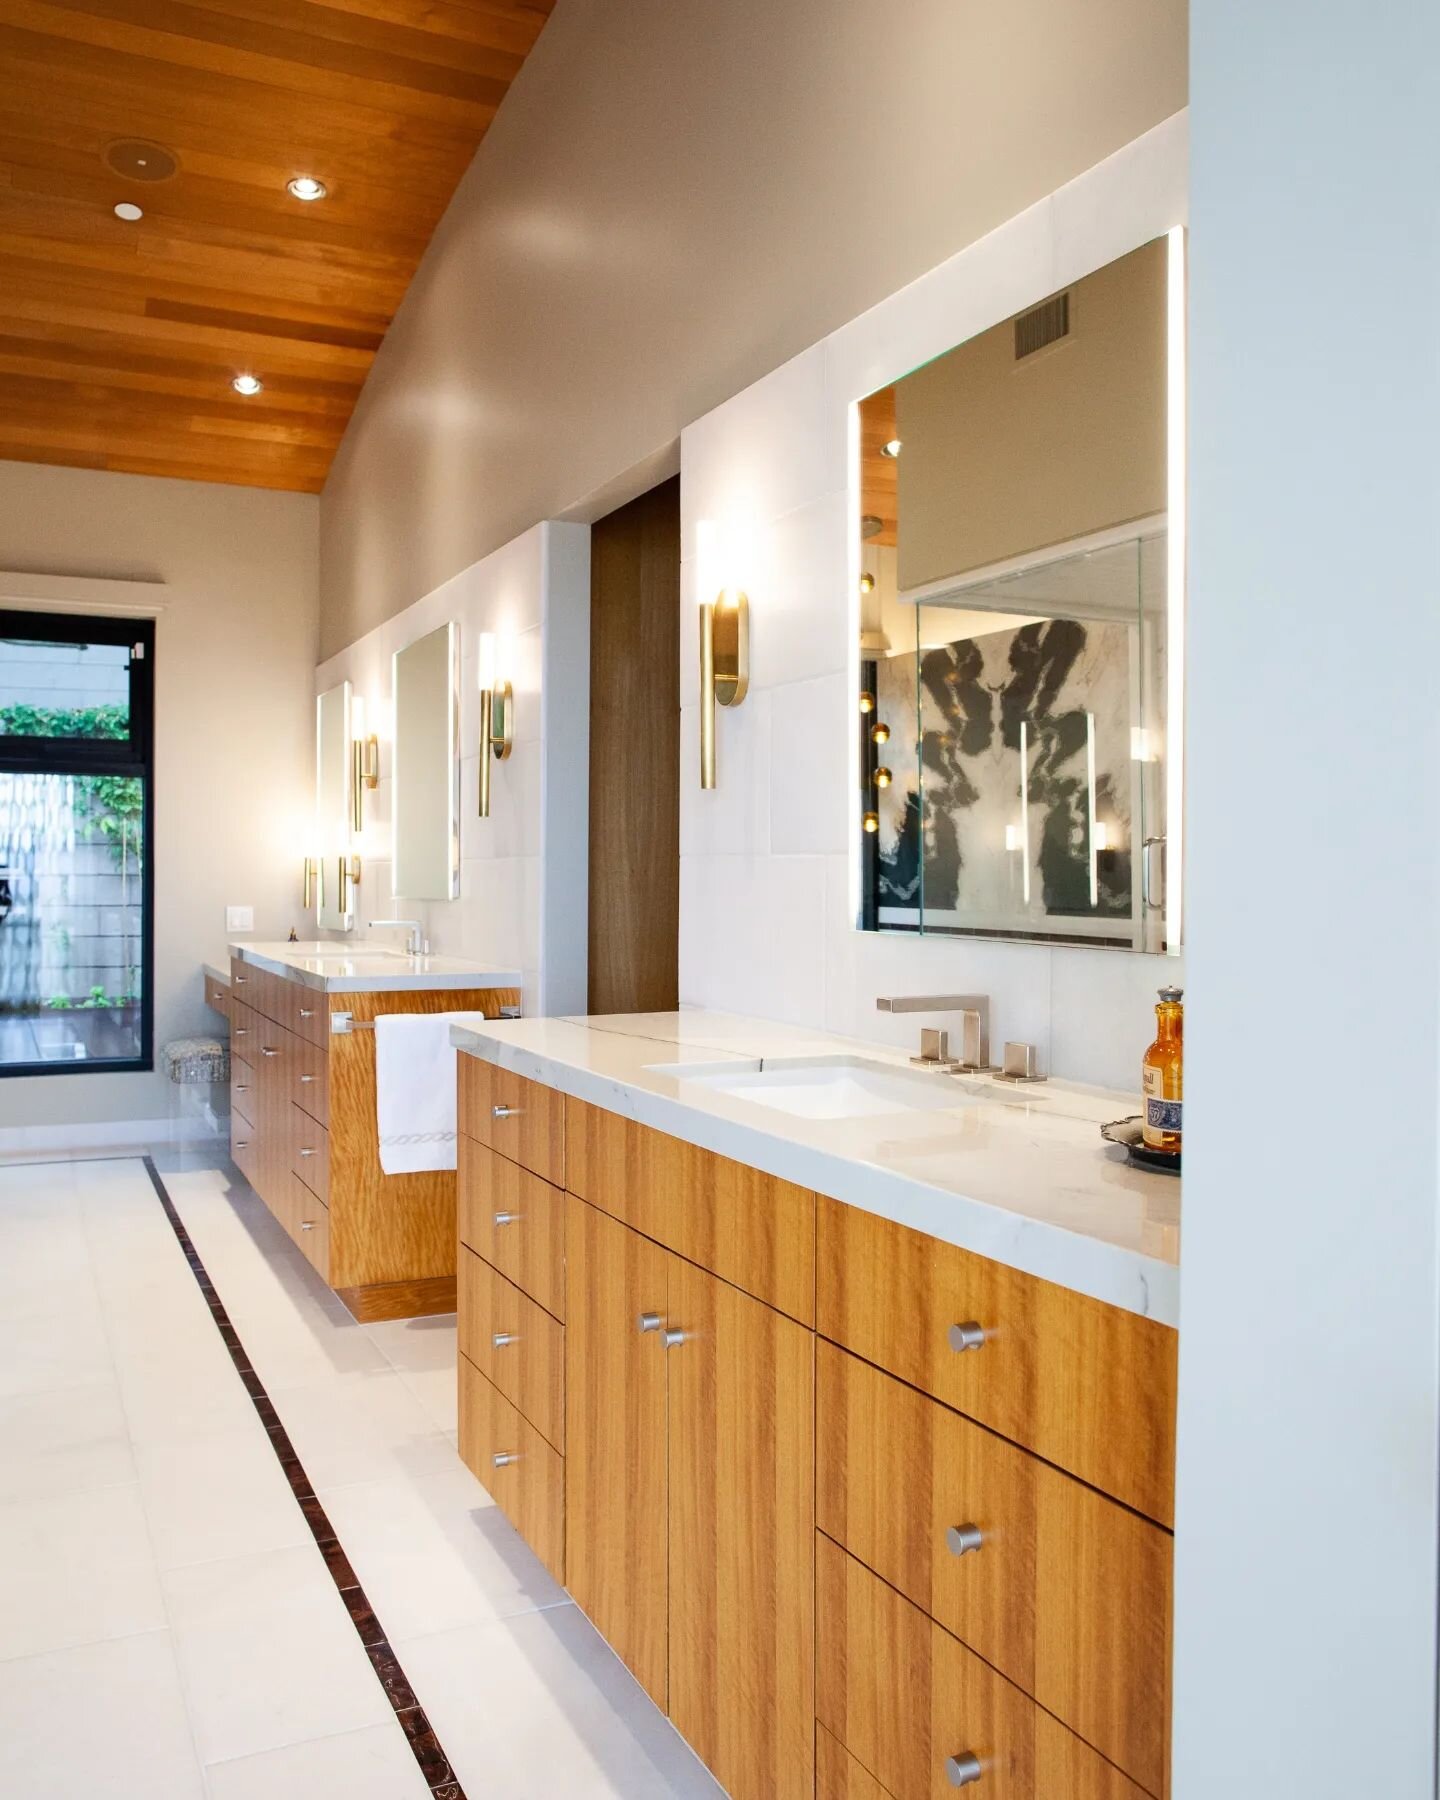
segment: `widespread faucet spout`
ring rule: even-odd
[[[921,1066],[958,1068],[967,1072],[986,1070],[990,1065],[990,997],[981,995],[877,996],[877,1011],[894,1013],[938,1012],[958,1013],[961,1019],[962,1041],[960,1058],[954,1059],[949,1056],[948,1032],[921,1029],[921,1056],[911,1059]]]
[[[428,953],[428,945],[425,940],[423,924],[419,920],[396,919],[367,920],[368,929],[387,928],[407,928],[407,954],[417,958]]]

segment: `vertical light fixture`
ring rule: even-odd
[[[1086,712],[1087,803],[1087,831],[1090,903],[1092,907],[1098,906],[1098,852],[1100,847],[1097,832],[1095,733],[1095,720],[1093,712]]]
[[[480,817],[490,817],[492,789],[490,759],[507,760],[513,748],[513,689],[508,674],[511,659],[508,641],[501,643],[494,632],[480,633],[477,671],[480,708],[477,783],[477,810]]]
[[[378,738],[372,733],[366,735],[364,698],[356,694],[351,700],[352,812],[352,828],[357,834],[364,830],[363,792],[367,789],[374,790],[379,784]]]
[[[1175,226],[1168,234],[1167,285],[1167,619],[1166,846],[1168,862],[1176,877],[1165,891],[1165,949],[1176,953],[1182,942],[1184,801],[1184,664],[1187,550],[1187,472],[1186,227]]]
[[[717,787],[715,706],[740,706],[749,690],[749,601],[746,592],[722,579],[721,564],[727,569],[745,563],[742,540],[749,538],[738,521],[730,521],[725,556],[719,554],[720,528],[714,520],[697,522],[697,587],[700,594],[715,594],[714,601],[702,601],[699,607],[700,707],[700,784],[703,791]]]
[[[1028,724],[1023,719],[1020,723],[1020,796],[1021,814],[1020,829],[1022,861],[1022,895],[1024,904],[1028,908],[1031,896],[1031,879],[1029,845],[1028,750]]]

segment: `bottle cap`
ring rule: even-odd
[[[1160,999],[1164,1004],[1173,1004],[1180,1003],[1183,998],[1183,989],[1171,986],[1167,986],[1158,990]]]

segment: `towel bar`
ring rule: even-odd
[[[332,1034],[345,1035],[359,1030],[373,1031],[375,1027],[374,1021],[355,1020],[349,1012],[338,1011],[330,1014]],[[522,1016],[518,1007],[512,1008],[507,1006],[500,1009],[500,1019],[517,1019]]]

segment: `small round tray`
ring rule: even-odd
[[[1144,1168],[1177,1175],[1181,1172],[1181,1153],[1157,1150],[1143,1144],[1143,1120],[1140,1114],[1102,1125],[1100,1129],[1103,1138],[1125,1149],[1132,1164]]]

